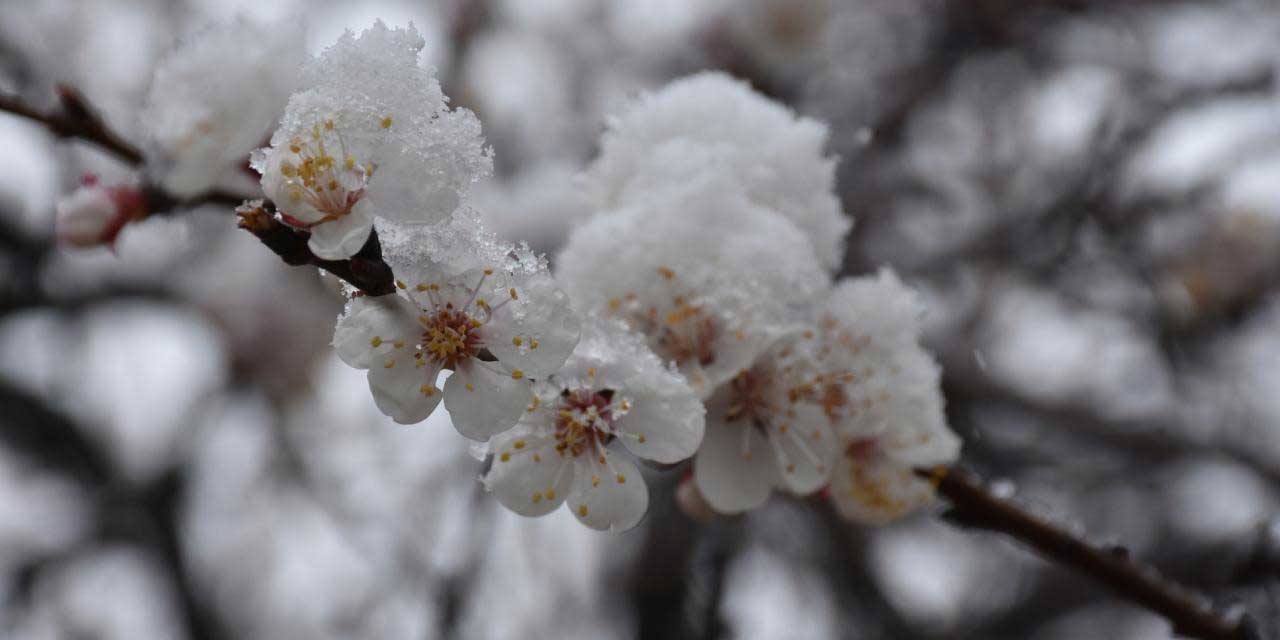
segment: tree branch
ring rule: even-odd
[[[43,112],[28,105],[15,96],[0,94],[0,110],[24,117],[39,122],[59,137],[80,139],[92,143],[117,156],[131,165],[141,165],[144,159],[141,151],[110,129],[79,91],[60,85],[57,89],[59,109],[49,112]]]
[[[261,203],[248,214],[271,212],[269,221],[257,215],[252,223],[246,223],[246,212],[240,210],[240,227],[250,231],[289,265],[311,265],[333,274],[369,295],[378,296],[395,292],[394,281],[390,268],[383,259],[376,231],[372,231],[364,247],[349,260],[325,260],[312,253],[308,246],[309,232],[292,228],[275,219],[270,203]],[[14,114],[40,123],[60,137],[81,139],[101,147],[134,167],[144,165],[144,153],[111,129],[80,93],[68,87],[58,87],[59,109],[45,112],[30,106],[15,96],[0,94],[0,111]],[[208,204],[239,206],[246,200],[241,195],[221,190],[212,190],[190,198],[180,198],[153,184],[145,184],[141,187],[151,216],[161,212],[192,208]]]
[[[1260,640],[1260,636],[1251,619],[1242,612],[1225,612],[1215,609],[1201,596],[1160,576],[1154,569],[1137,563],[1123,547],[1094,545],[1019,506],[1015,502],[995,495],[973,473],[952,467],[939,473],[918,471],[920,475],[937,479],[939,493],[952,503],[947,518],[958,525],[1004,533],[1027,545],[1049,560],[1074,569],[1099,581],[1120,596],[1166,618],[1172,624],[1174,633],[1204,640]]]
[[[375,231],[371,231],[369,238],[359,252],[345,260],[327,260],[317,257],[309,247],[310,233],[287,226],[276,218],[274,204],[268,201],[250,201],[236,209],[240,227],[252,233],[288,265],[312,265],[329,272],[361,290],[367,295],[378,296],[394,293],[395,287],[392,271],[382,258],[380,242]]]

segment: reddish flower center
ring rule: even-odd
[[[476,355],[481,347],[481,342],[476,330],[482,323],[463,312],[458,311],[449,306],[432,314],[418,318],[425,328],[422,334],[422,351],[427,357],[439,363],[445,369],[456,369],[458,364]]]
[[[555,426],[556,450],[562,455],[577,457],[588,451],[600,451],[614,436],[614,422],[620,417],[616,411],[619,407],[613,403],[614,391],[607,389],[597,391],[582,390],[574,391],[565,390],[561,396]]]

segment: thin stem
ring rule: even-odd
[[[140,165],[143,161],[143,155],[141,151],[110,129],[97,112],[79,92],[69,87],[61,86],[57,90],[60,108],[49,112],[43,112],[28,105],[15,96],[0,94],[0,110],[40,122],[56,135],[67,138],[77,138],[94,144],[118,156],[131,165]]]
[[[1166,618],[1171,623],[1176,634],[1206,640],[1261,640],[1251,620],[1241,612],[1223,612],[1212,607],[1207,599],[1161,576],[1152,568],[1136,562],[1123,547],[1094,545],[1027,510],[1011,500],[1000,497],[991,492],[975,474],[955,467],[937,472],[918,471],[920,475],[937,479],[939,493],[953,505],[948,519],[964,526],[1004,533],[1029,546],[1047,559],[1096,579],[1120,596]]]

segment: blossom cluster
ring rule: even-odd
[[[825,490],[840,514],[856,522],[885,523],[932,500],[933,487],[921,471],[956,460],[960,443],[945,425],[937,365],[920,344],[920,303],[892,271],[836,280],[851,223],[834,192],[836,158],[826,155],[827,126],[797,115],[722,73],[699,73],[640,98],[609,123],[596,158],[580,182],[593,213],[575,227],[553,261],[489,233],[468,198],[469,186],[492,170],[476,115],[450,106],[433,72],[418,59],[425,40],[412,28],[391,28],[379,22],[359,35],[348,32],[317,56],[305,60],[296,28],[256,49],[254,64],[221,76],[209,73],[221,54],[260,39],[249,24],[209,30],[177,49],[158,71],[148,110],[147,170],[151,181],[176,194],[194,194],[244,178],[246,157],[281,224],[309,232],[309,249],[318,259],[343,260],[360,253],[376,233],[396,291],[378,296],[351,288],[331,344],[344,364],[365,371],[373,402],[382,413],[401,425],[422,423],[443,404],[456,430],[487,452],[482,483],[507,509],[526,516],[544,515],[564,504],[586,527],[617,531],[634,527],[646,513],[650,497],[636,459],[661,468],[692,460],[692,478],[682,491],[694,491],[717,513],[739,513],[762,505],[775,490],[802,496]],[[142,213],[123,194],[89,184],[66,202],[67,221],[110,219],[113,231]],[[98,241],[100,232],[76,221],[80,244]],[[249,153],[275,123],[266,147]]]
[[[586,188],[599,213],[573,233],[557,258],[557,274],[572,299],[589,311],[619,318],[644,335],[655,352],[685,374],[706,408],[706,432],[693,463],[693,485],[707,504],[718,513],[739,513],[762,505],[775,489],[803,496],[824,489],[844,517],[866,523],[885,523],[930,501],[933,487],[917,472],[955,461],[960,441],[945,425],[937,365],[919,343],[921,309],[915,294],[888,269],[875,275],[834,280],[832,274],[843,262],[843,237],[852,224],[834,196],[834,158],[824,155],[826,126],[796,115],[722,73],[702,73],[678,81],[637,101],[609,124],[600,155],[586,173]]]

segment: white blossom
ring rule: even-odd
[[[584,323],[582,339],[560,372],[535,384],[536,394],[517,426],[491,440],[492,465],[482,481],[504,506],[524,516],[543,516],[565,503],[583,524],[598,530],[622,531],[636,526],[648,508],[648,490],[635,464],[619,455],[610,445],[617,441],[633,455],[660,463],[676,463],[692,455],[703,438],[704,409],[681,375],[665,366],[648,348],[643,340],[617,321],[592,316]]]
[[[288,223],[311,230],[310,248],[321,258],[340,259],[353,255],[365,244],[375,217],[404,222],[433,223],[442,221],[456,209],[471,183],[491,170],[491,159],[483,146],[479,122],[469,110],[450,110],[434,73],[418,64],[424,39],[413,29],[391,29],[379,21],[357,38],[349,31],[317,58],[304,65],[298,92],[291,96],[279,129],[273,134],[270,147],[255,155],[253,165],[262,175],[263,192],[276,203]]]
[[[842,281],[837,285],[821,314],[822,358],[829,366],[845,369],[854,378],[846,399],[835,408],[841,413],[837,432],[843,450],[832,475],[830,495],[841,514],[848,519],[871,524],[883,524],[931,502],[934,492],[931,482],[916,475],[915,470],[950,464],[959,457],[960,439],[947,428],[940,385],[940,369],[931,356],[919,345],[920,309],[914,293],[886,268],[877,275]]]
[[[100,184],[96,176],[86,175],[77,189],[59,199],[56,205],[55,236],[59,243],[82,247],[88,247],[106,244],[113,245],[118,235],[125,225],[147,215],[145,197],[135,185],[124,184],[107,187]]]
[[[816,333],[809,329],[783,339],[755,363],[717,391],[707,402],[708,422],[706,437],[694,463],[694,482],[710,506],[720,512],[735,513],[761,506],[776,487],[803,496],[825,486],[839,447],[833,432],[833,404],[841,402],[851,378],[846,372],[822,370],[815,349]]]
[[[257,23],[242,18],[198,32],[163,58],[157,69],[141,116],[148,165],[158,183],[175,195],[190,196],[209,189],[246,168],[250,152],[262,144],[281,115],[295,84],[305,55],[304,29],[297,22]]]
[[[760,353],[805,315],[816,294],[829,286],[829,277],[818,263],[807,237],[785,218],[752,203],[727,184],[725,177],[707,174],[691,178],[679,189],[600,214],[574,231],[557,259],[557,274],[575,304],[621,318],[648,337],[651,348],[666,361],[674,362],[703,397],[751,364]]]
[[[423,228],[417,233],[387,227],[389,259],[397,276],[398,294],[378,297],[355,296],[335,329],[333,344],[340,358],[353,367],[368,369],[368,380],[377,408],[398,422],[409,425],[425,420],[443,399],[457,430],[469,439],[484,440],[513,426],[530,401],[530,381],[556,372],[578,340],[579,324],[563,292],[559,291],[543,263],[525,250],[500,245],[479,231],[474,215],[459,215],[458,219],[438,230]],[[397,246],[401,243],[440,248],[434,260],[407,255]],[[441,370],[452,371],[442,391],[436,385]],[[474,237],[456,237],[469,226]]]
[[[807,235],[823,266],[833,270],[842,263],[845,237],[853,222],[845,215],[834,192],[836,159],[823,153],[829,134],[827,126],[815,120],[796,116],[790,109],[755,92],[746,84],[722,73],[708,72],[677,80],[656,93],[647,95],[610,122],[603,139],[601,154],[587,173],[586,187],[596,207],[607,209],[649,199],[654,191],[664,191],[683,182],[691,171],[710,171],[731,179],[721,184],[746,194],[747,200],[786,216]]]

